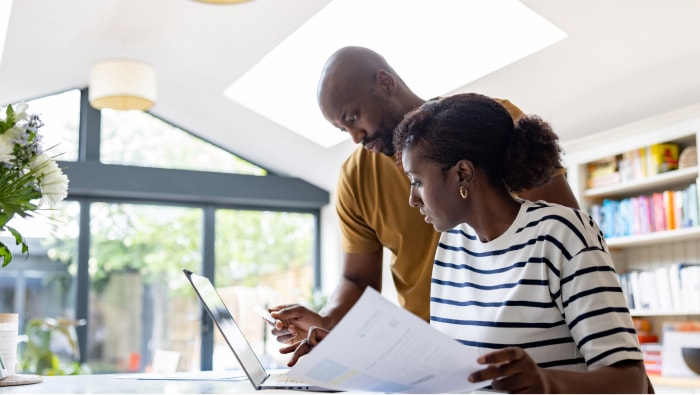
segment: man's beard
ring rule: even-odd
[[[380,128],[378,128],[373,137],[368,141],[362,143],[365,145],[373,141],[378,141],[381,147],[381,153],[391,157],[396,153],[393,144],[393,131],[403,119],[403,115],[392,114],[392,115],[383,118]]]
[[[381,148],[380,152],[388,156],[393,156],[395,152],[393,145],[393,133],[384,129],[380,129],[375,132],[374,136],[370,139],[366,139],[363,141],[363,145],[366,146],[373,142],[377,142]]]

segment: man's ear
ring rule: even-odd
[[[467,160],[460,160],[456,165],[457,172],[459,179],[460,184],[465,183],[471,183],[475,175],[475,168],[472,161]]]
[[[397,84],[396,79],[393,75],[386,70],[379,68],[376,73],[376,81],[377,85],[382,92],[392,97],[396,92],[397,88]]]

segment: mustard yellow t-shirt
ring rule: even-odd
[[[374,251],[382,247],[388,248],[393,254],[391,269],[400,304],[407,309],[425,320],[429,320],[429,304],[430,284],[434,255],[440,234],[434,230],[433,226],[425,222],[418,209],[409,206],[410,181],[392,157],[382,154],[376,154],[364,149],[360,146],[351,155],[342,166],[338,184],[336,205],[343,237],[342,248],[345,253],[364,253]]]
[[[392,275],[398,295],[398,301],[403,307],[427,321],[429,320],[430,286],[434,257],[440,235],[431,224],[426,223],[418,209],[409,205],[410,181],[394,158],[370,152],[359,146],[341,167],[337,189],[336,206],[343,238],[342,247],[344,253],[365,253],[375,251],[384,246],[394,254],[391,266]],[[519,109],[506,100],[499,100],[515,119],[523,114]]]

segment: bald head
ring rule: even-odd
[[[388,64],[383,56],[367,48],[356,46],[348,46],[340,49],[331,55],[324,65],[319,82],[317,92],[317,97],[320,103],[324,103],[324,97],[340,88],[344,88],[348,86],[363,86],[366,84],[374,83],[378,70],[385,70],[398,80],[402,82],[400,78]]]
[[[393,154],[393,145],[391,141],[393,130],[407,112],[419,106],[423,101],[410,90],[382,56],[368,48],[353,46],[341,48],[331,55],[324,65],[317,89],[317,96],[319,107],[324,117],[337,128],[351,135],[355,143],[362,143],[364,147],[375,152],[382,152],[389,155]]]

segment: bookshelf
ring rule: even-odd
[[[634,226],[627,223],[626,232],[608,231],[611,227],[601,223],[605,215],[595,216],[606,202],[628,202],[640,197],[668,191],[688,190],[687,196],[694,197],[695,216],[699,216],[697,186],[700,173],[697,164],[663,172],[632,177],[623,177],[606,185],[599,186],[589,180],[589,172],[600,170],[600,163],[613,158],[621,158],[630,152],[665,143],[673,143],[679,147],[679,152],[688,147],[697,146],[700,135],[700,103],[617,128],[605,131],[577,140],[562,143],[565,154],[564,159],[568,172],[568,179],[583,209],[592,214],[606,234],[606,240],[613,256],[617,272],[621,274],[645,271],[668,270],[678,263],[700,263],[700,223],[697,218],[671,229],[639,231],[630,231]],[[662,308],[645,304],[641,307],[631,304],[633,316],[652,318],[652,331],[659,335],[664,321],[692,319],[700,321],[700,301],[698,306],[677,306]],[[616,215],[630,221],[643,217],[636,209],[614,211]],[[611,219],[610,211],[603,211]],[[658,294],[658,298],[667,298],[662,294]]]
[[[629,202],[640,197],[668,191],[689,190],[685,197],[692,196],[698,213],[698,181],[700,170],[697,164],[669,171],[633,177],[621,177],[608,182],[590,182],[589,172],[598,172],[610,158],[620,158],[634,150],[642,150],[653,145],[668,143],[677,144],[681,153],[684,148],[692,146],[698,147],[700,136],[700,103],[573,141],[562,142],[568,180],[583,210],[592,214],[605,233],[607,227],[594,215],[606,201]],[[624,227],[623,233],[616,229],[605,236],[618,273],[622,276],[647,272],[646,281],[651,281],[657,293],[635,301],[641,306],[635,305],[629,296],[632,316],[648,320],[651,324],[651,331],[663,342],[663,326],[665,322],[674,321],[700,320],[700,290],[690,294],[698,302],[669,304],[668,300],[678,300],[669,288],[659,290],[664,278],[659,273],[671,273],[679,267],[678,263],[697,263],[700,268],[700,223],[697,218],[693,221],[682,222],[681,226],[671,229],[658,230],[654,229],[639,233],[630,231],[630,227],[639,231],[639,225]],[[639,220],[642,216],[636,210],[611,211],[628,221]],[[680,387],[675,379],[656,376],[657,385]],[[684,277],[694,281],[700,281],[700,271],[687,271]],[[650,287],[637,284],[635,289],[642,289],[645,294]],[[689,381],[698,386],[699,378]]]
[[[583,191],[583,195],[586,199],[601,198],[612,196],[617,197],[644,193],[650,190],[660,190],[666,187],[691,183],[696,181],[698,174],[698,165],[694,166],[658,174],[652,177],[648,177],[630,181],[611,186],[592,188],[588,188]]]

